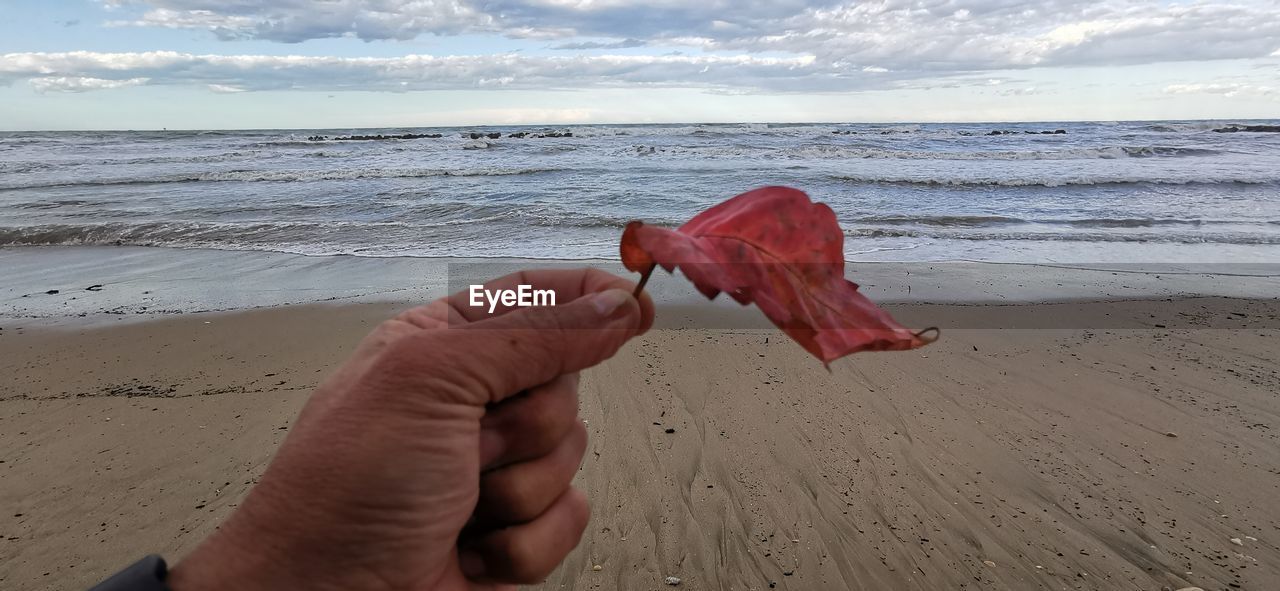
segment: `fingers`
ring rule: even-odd
[[[489,533],[460,549],[459,560],[464,574],[473,581],[521,584],[533,584],[543,581],[579,542],[589,520],[590,509],[585,496],[581,491],[570,488],[553,502],[545,512],[530,522]]]
[[[547,384],[530,389],[525,394],[510,398],[490,408],[481,422],[480,452],[482,471],[549,454],[561,442],[572,427],[577,423],[579,373],[561,375]]]
[[[552,503],[568,489],[580,466],[588,441],[586,427],[576,420],[565,436],[550,453],[537,458],[488,472],[481,476],[480,497],[475,513],[479,525],[523,523],[534,519],[545,512]]]
[[[507,275],[486,283],[484,289],[490,291],[515,289],[521,285],[528,285],[537,290],[549,290],[555,292],[557,304],[565,304],[583,296],[611,289],[634,290],[635,284],[628,280],[598,269],[586,268],[566,270],[527,270]],[[510,312],[516,308],[499,304],[491,315],[487,306],[471,306],[471,295],[468,289],[406,312],[399,318],[423,328],[456,327],[466,323],[475,322]],[[641,295],[641,328],[646,331],[652,324],[654,311],[652,302],[646,293]]]
[[[640,304],[628,292],[613,289],[579,298],[563,306],[525,308],[458,328],[419,331],[399,339],[388,347],[369,371],[380,383],[379,392],[396,399],[398,403],[413,403],[402,395],[407,392],[423,393],[424,400],[479,405],[495,403],[566,374],[596,365],[612,356],[639,331],[643,317]]]
[[[487,393],[487,402],[497,402],[516,392],[550,381],[560,375],[592,367],[611,357],[631,338],[638,334],[642,315],[639,303],[625,290],[612,289],[582,297],[567,304],[553,307],[527,308],[467,325],[464,329],[445,331],[447,339],[455,346],[474,351],[489,351],[494,358],[490,367],[458,366],[457,378],[468,381],[473,391]]]

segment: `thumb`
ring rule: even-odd
[[[627,341],[641,332],[642,317],[641,306],[629,292],[618,288],[581,296],[565,305],[525,308],[481,321],[425,333],[423,345],[449,355],[451,361],[437,366],[444,378],[467,393],[476,396],[475,402],[481,404],[497,402],[529,388],[546,383],[561,375],[592,367],[613,356]]]

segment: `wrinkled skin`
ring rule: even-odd
[[[487,310],[468,307],[463,293],[414,309],[380,325],[360,344],[352,356],[313,394],[257,486],[219,529],[173,569],[169,580],[174,591],[225,589],[461,590],[498,588],[543,580],[577,544],[590,516],[585,495],[570,486],[586,447],[587,433],[577,414],[578,372],[604,361],[652,325],[653,307],[647,296],[632,298],[632,283],[598,270],[520,272],[488,283],[485,289],[510,289],[520,284],[557,291],[557,307]]]

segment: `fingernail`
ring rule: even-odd
[[[458,557],[459,563],[459,567],[465,577],[473,579],[480,577],[485,574],[485,566],[482,557],[477,553],[465,550],[461,550]]]
[[[610,316],[623,305],[632,298],[631,294],[622,289],[610,289],[592,296],[591,304],[599,315],[606,317]]]

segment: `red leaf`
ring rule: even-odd
[[[678,267],[708,299],[725,292],[743,305],[754,303],[776,325],[824,363],[863,350],[911,350],[937,340],[904,328],[857,290],[858,286],[844,278],[843,235],[833,211],[824,204],[811,202],[805,192],[785,187],[767,187],[740,195],[706,210],[675,231],[633,221],[626,226],[621,243],[621,259],[628,270],[645,273],[641,286],[657,264],[672,273]]]

